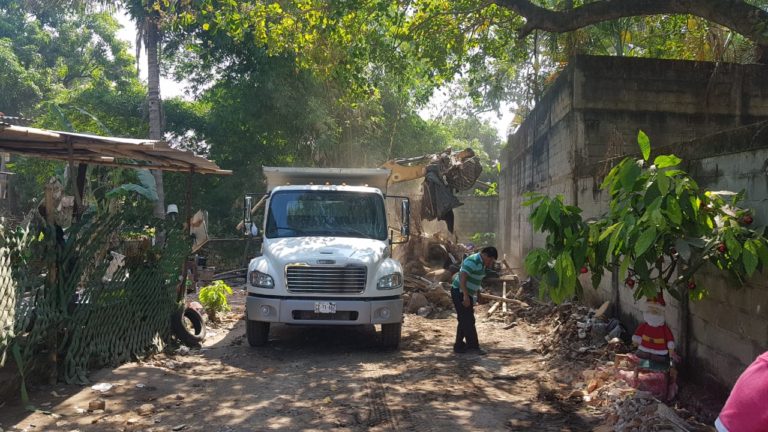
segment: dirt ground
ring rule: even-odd
[[[430,319],[410,314],[406,316],[400,350],[383,352],[377,345],[377,332],[372,326],[351,328],[337,327],[302,328],[273,325],[268,346],[256,350],[247,345],[242,317],[242,291],[232,297],[235,308],[219,328],[209,328],[209,336],[201,349],[157,355],[147,361],[126,364],[114,369],[102,369],[91,374],[92,384],[106,383],[113,387],[102,393],[88,386],[66,385],[32,388],[30,398],[37,411],[27,412],[16,400],[0,405],[0,430],[49,431],[256,431],[267,430],[304,431],[316,430],[369,431],[519,430],[560,431],[613,430],[603,424],[607,409],[591,406],[578,399],[560,397],[573,389],[558,381],[537,348],[542,330],[521,320],[515,325],[484,319],[488,305],[478,306],[478,327],[481,343],[489,355],[454,354],[451,349],[456,318]]]

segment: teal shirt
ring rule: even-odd
[[[470,295],[477,293],[481,287],[481,282],[486,274],[486,269],[484,266],[480,253],[476,253],[469,256],[463,261],[460,270],[454,276],[452,284],[452,289],[460,289],[460,273],[466,273],[467,275],[466,286]]]

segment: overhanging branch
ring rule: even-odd
[[[527,0],[493,0],[497,5],[508,9],[526,18],[526,24],[520,29],[520,37],[525,37],[534,30],[540,30],[557,33],[567,32],[602,22],[627,17],[666,14],[688,14],[700,17],[728,28],[744,36],[764,48],[768,48],[768,11],[753,6],[742,0],[602,0],[571,9],[560,11],[555,11],[538,6]]]

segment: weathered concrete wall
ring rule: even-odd
[[[508,255],[513,266],[520,267],[527,251],[543,243],[543,236],[532,234],[528,219],[529,209],[520,207],[523,193],[530,191],[563,195],[566,202],[579,205],[587,218],[601,214],[607,206],[608,196],[599,190],[600,182],[617,158],[637,152],[636,136],[639,128],[649,134],[654,154],[675,153],[685,160],[686,168],[702,186],[714,190],[746,190],[749,198],[745,205],[755,208],[756,225],[768,223],[768,177],[768,123],[717,134],[721,130],[738,128],[768,119],[768,66],[715,65],[701,62],[677,62],[643,59],[579,57],[569,66],[509,142],[502,156],[502,177],[500,181],[500,248]],[[723,384],[732,384],[743,369],[757,354],[768,349],[768,287],[764,277],[756,277],[741,289],[711,272],[703,272],[697,282],[710,290],[712,297],[691,306],[690,335],[689,341],[695,367]],[[595,303],[608,298],[619,304],[624,319],[629,322],[639,320],[641,315],[629,289],[612,284],[608,273],[597,290],[587,290],[587,300]],[[680,334],[678,304],[669,298],[666,319],[676,334]],[[585,276],[583,286],[592,285]]]
[[[469,242],[472,235],[476,233],[497,233],[498,221],[498,196],[477,196],[464,194],[457,197],[464,205],[454,209],[454,230],[459,242]]]

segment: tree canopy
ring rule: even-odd
[[[608,1],[500,0],[489,2],[473,0],[422,0],[404,3],[387,0],[349,2],[306,0],[283,3],[239,2],[205,0],[173,14],[174,22],[216,34],[227,34],[237,41],[266,47],[270,53],[292,52],[300,65],[313,68],[322,74],[339,77],[364,91],[376,83],[377,73],[382,70],[394,75],[413,76],[434,86],[459,77],[477,102],[496,109],[500,100],[511,100],[528,107],[541,92],[545,79],[575,53],[647,56],[705,60],[766,61],[765,48],[768,44],[768,3],[764,0],[704,0],[695,2],[679,0],[616,0]]]
[[[377,166],[387,159],[432,153],[447,147],[471,147],[488,159],[485,180],[492,182],[499,173],[493,168],[500,144],[491,128],[475,116],[478,111],[498,110],[502,101],[516,105],[519,119],[531,108],[571,55],[580,53],[744,62],[756,61],[766,44],[768,1],[706,0],[611,0],[500,0],[488,2],[473,0],[419,0],[407,3],[379,0],[360,2],[312,0],[273,2],[211,0],[181,1],[118,1],[138,21],[150,18],[159,24],[163,71],[190,82],[193,100],[164,100],[162,126],[172,145],[203,153],[237,174],[228,179],[195,179],[201,193],[193,198],[201,207],[216,207],[224,218],[243,191],[260,191],[259,170],[262,165]],[[0,103],[0,111],[34,118],[36,125],[58,129],[128,136],[147,136],[147,87],[138,81],[127,45],[116,38],[117,25],[104,1],[26,2],[9,0],[0,4],[0,89],[6,97]],[[425,121],[419,114],[435,89],[450,82],[474,104],[467,113]],[[168,202],[183,199],[185,183],[176,176],[170,179]],[[26,170],[36,180],[55,169],[49,164]]]

